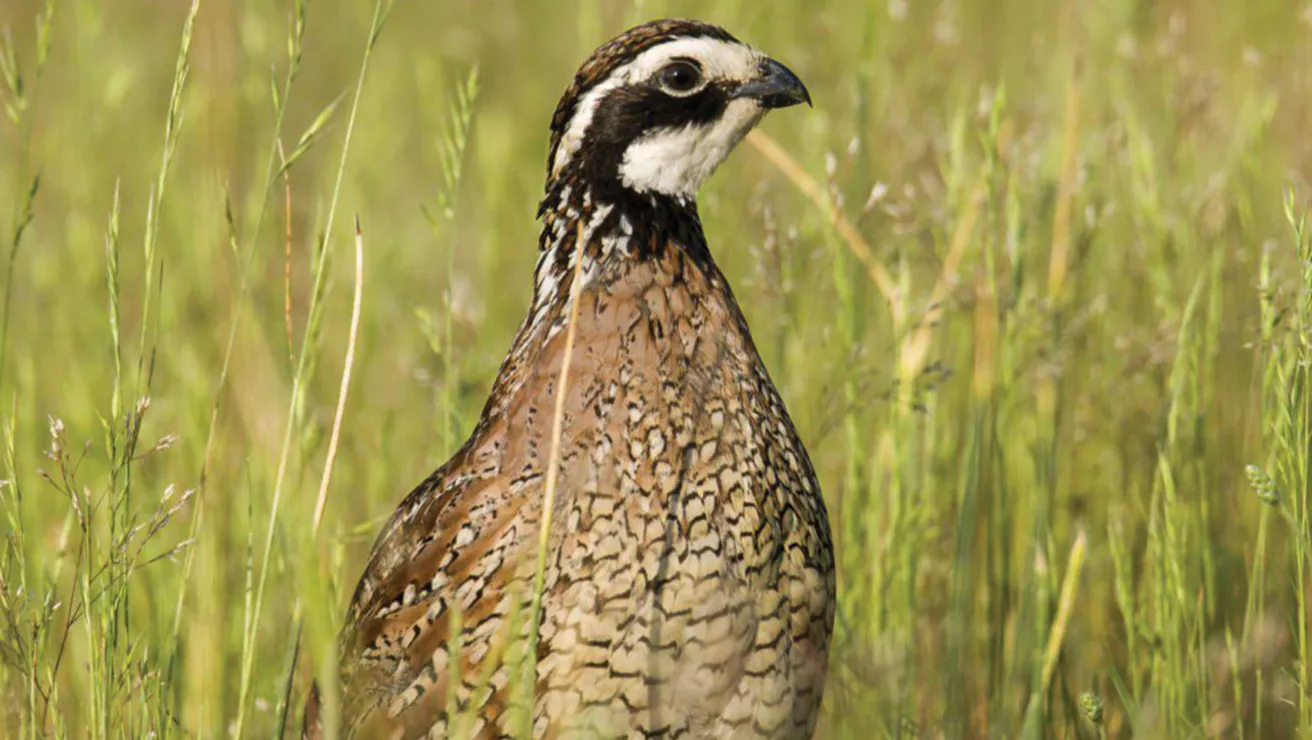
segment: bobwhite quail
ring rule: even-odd
[[[696,190],[767,110],[811,101],[794,73],[715,26],[690,20],[662,20],[635,27],[600,47],[579,70],[553,115],[534,298],[471,437],[457,453],[406,497],[377,539],[350,606],[342,639],[342,728],[349,737],[440,737],[761,738],[810,738],[820,705],[835,607],[834,564],[827,515],[812,464],[754,345],[746,322],[708,247],[696,209]],[[553,456],[557,461],[534,687],[507,657],[526,644],[545,491]],[[317,698],[307,708],[308,734],[320,733]],[[558,442],[554,433],[559,386],[565,388]],[[469,722],[453,729],[452,707]]]

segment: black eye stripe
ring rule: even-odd
[[[596,134],[596,139],[631,140],[654,128],[705,123],[720,117],[728,103],[728,92],[722,85],[711,83],[688,95],[675,96],[643,86],[620,88],[606,97],[599,106],[589,133]]]

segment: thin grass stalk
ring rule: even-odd
[[[834,517],[838,525],[838,552],[855,555],[864,551],[868,544],[862,534],[874,531],[873,527],[862,529],[873,506],[869,506],[861,500],[860,467],[865,458],[857,416],[859,399],[856,377],[848,376],[843,379],[842,386],[845,408],[842,423],[844,458],[842,484]],[[833,244],[832,228],[825,235],[825,245],[834,251],[832,279],[839,306],[836,318],[837,329],[843,352],[855,354],[858,342],[857,330],[859,310],[848,258]],[[878,583],[862,583],[855,577],[848,587],[859,591],[869,589],[872,594],[878,593]],[[854,558],[852,562],[845,561],[840,573],[858,573],[859,562]]]
[[[120,460],[115,461],[111,474],[110,543],[115,542],[130,529],[133,504],[133,466],[141,425],[142,404],[150,393],[158,331],[158,320],[152,320],[154,297],[162,292],[164,269],[162,263],[156,268],[161,209],[167,192],[167,184],[183,121],[183,97],[190,72],[190,53],[194,27],[200,4],[199,0],[192,0],[183,26],[166,113],[164,139],[160,162],[148,199],[143,250],[145,259],[137,375],[132,400],[138,407],[123,420],[125,428]],[[130,635],[131,599],[129,572],[118,573],[122,589],[121,611],[114,621],[115,629]],[[119,679],[112,674],[113,661],[106,663],[112,670],[105,678],[112,683]]]
[[[116,307],[110,307],[116,364],[115,387],[111,404],[115,415],[109,424],[111,459],[109,488],[108,535],[104,545],[111,550],[133,536],[133,467],[150,387],[158,325],[152,318],[153,297],[162,290],[163,266],[156,267],[156,247],[159,231],[159,214],[167,192],[167,183],[183,120],[183,99],[189,74],[191,43],[200,0],[193,0],[184,19],[168,104],[162,154],[148,201],[145,232],[140,351],[132,409],[120,419],[122,378]],[[131,608],[133,562],[113,552],[105,553],[109,596],[93,601],[85,589],[83,596],[88,622],[93,616],[101,621],[102,662],[98,673],[93,662],[92,683],[100,699],[104,704],[100,716],[101,731],[108,736],[115,719],[110,699],[132,682],[128,674],[131,664],[132,637]],[[129,735],[137,734],[134,716],[125,711],[118,718],[122,730]],[[111,250],[111,279],[112,301],[117,302],[117,257]],[[89,567],[95,546],[90,539],[94,521],[83,532]],[[117,240],[117,192],[111,223],[111,239]],[[90,507],[85,518],[94,518],[94,507]],[[115,441],[121,432],[121,444]]]
[[[317,543],[330,485],[337,457],[337,451],[352,374],[355,352],[358,341],[364,282],[363,239],[362,230],[358,214],[355,223],[355,276],[351,317],[346,354],[328,450],[321,476],[320,486],[312,520],[311,539]],[[302,637],[303,602],[298,592],[293,608],[291,658],[287,661],[282,694],[283,700],[279,709],[278,726],[279,738],[283,736],[290,711],[290,698]]]
[[[570,369],[575,341],[578,309],[582,291],[583,275],[582,267],[586,259],[585,251],[591,235],[591,227],[581,226],[575,240],[574,259],[567,317],[565,342],[562,352],[561,368],[557,376],[547,470],[544,481],[544,488],[529,625],[530,629],[524,671],[522,679],[530,690],[526,704],[525,737],[531,737],[533,724],[534,696],[532,689],[536,683],[537,652],[545,588],[545,577],[551,526],[557,492],[561,455],[560,442],[562,437]],[[594,216],[594,224],[601,220]]]
[[[26,555],[27,536],[24,525],[23,506],[23,489],[17,474],[16,446],[15,442],[16,412],[12,412],[0,424],[3,434],[5,468],[8,484],[0,487],[0,500],[6,504],[5,511],[9,533],[6,544],[14,559],[5,562],[12,567],[0,574],[0,607],[6,620],[4,625],[7,633],[15,643],[12,648],[17,657],[13,662],[25,665],[35,664],[35,660],[29,660],[25,637],[13,612],[20,606],[10,601],[8,588],[17,580],[16,594],[30,593],[28,574],[29,565]],[[34,689],[35,685],[31,677],[27,677],[25,697],[28,707],[26,717],[34,716],[36,698]],[[18,720],[19,736],[34,737],[35,730],[28,727],[26,718]]]
[[[106,246],[107,279],[109,290],[109,319],[115,366],[114,386],[112,390],[111,415],[107,431],[108,444],[111,460],[119,460],[119,432],[122,419],[122,351],[119,328],[119,226],[120,204],[117,183],[107,229]],[[84,604],[91,604],[89,575],[92,567],[90,560],[91,545],[88,528],[83,530],[82,546],[86,550],[88,558],[85,568],[87,579],[82,582],[82,598]],[[94,714],[107,716],[107,707],[101,706],[101,692],[94,692],[90,704]],[[91,619],[89,614],[86,619],[88,646],[94,645],[94,634],[91,630]],[[95,675],[95,657],[99,652],[92,650],[92,675]]]
[[[457,250],[448,232],[455,226],[460,185],[463,177],[465,153],[468,147],[474,109],[479,90],[479,71],[476,65],[470,68],[463,82],[458,84],[437,142],[442,188],[437,194],[435,207],[421,206],[421,210],[435,240],[451,241],[446,250],[446,277],[445,310],[442,320],[442,333],[440,337],[434,336],[431,317],[424,311],[420,315],[431,350],[441,357],[444,366],[440,406],[436,411],[442,455],[450,454],[457,446],[456,431],[459,423],[456,390],[459,381],[456,362],[453,317],[455,313],[455,257]]]
[[[959,475],[958,515],[955,527],[954,546],[948,597],[944,682],[947,735],[953,737],[964,736],[969,726],[968,689],[966,669],[969,659],[969,638],[976,610],[974,598],[977,575],[974,565],[976,558],[976,534],[984,451],[989,420],[989,407],[985,399],[976,398],[968,425]]]
[[[831,225],[839,234],[852,252],[865,267],[870,278],[888,303],[895,317],[900,316],[903,308],[894,280],[853,225],[825,193],[824,189],[781,147],[767,134],[757,128],[747,135],[746,140],[756,149],[825,214]]]
[[[1043,651],[1039,679],[1027,706],[1022,737],[1029,739],[1041,737],[1046,709],[1046,699],[1061,652],[1066,633],[1077,598],[1079,585],[1087,549],[1087,538],[1082,530],[1077,535],[1068,559],[1067,569],[1062,581],[1056,613]]]
[[[1297,212],[1294,195],[1291,191],[1285,199],[1285,217],[1291,228],[1294,248],[1300,267],[1296,313],[1297,329],[1291,340],[1291,380],[1287,395],[1288,401],[1286,437],[1291,438],[1284,446],[1287,451],[1286,476],[1287,496],[1276,502],[1291,528],[1290,542],[1295,610],[1294,628],[1297,657],[1295,672],[1299,698],[1297,704],[1299,733],[1312,738],[1312,687],[1309,683],[1309,636],[1312,626],[1308,619],[1309,551],[1312,547],[1312,528],[1308,497],[1312,480],[1312,373],[1312,361],[1312,239],[1309,239],[1305,214]]]
[[[238,710],[233,733],[236,738],[244,737],[256,638],[255,631],[258,626],[272,558],[273,540],[279,516],[294,430],[296,410],[300,403],[306,369],[311,349],[312,332],[307,331],[304,337],[290,396],[286,423],[263,548],[263,555],[246,642],[247,647],[242,657]],[[309,313],[309,323],[313,323],[321,309],[320,300],[325,278],[327,259],[340,193],[371,56],[388,15],[393,5],[393,0],[378,0],[375,5],[370,30],[356,83],[331,197],[315,275]]]
[[[312,535],[318,536],[336,459],[344,413],[349,391],[359,330],[364,280],[363,239],[360,221],[357,214],[355,225],[355,277],[351,317],[348,334],[348,342],[340,385],[338,402],[335,411],[328,449],[312,520]]]
[[[1275,344],[1280,314],[1274,302],[1275,292],[1271,249],[1263,249],[1258,269],[1259,335],[1264,361],[1255,367],[1259,392],[1260,414],[1263,420],[1274,414],[1274,387],[1279,357]],[[1266,592],[1267,535],[1269,512],[1268,507],[1262,507],[1259,516],[1258,530],[1254,546],[1254,553],[1248,577],[1249,586],[1239,644],[1248,644],[1253,631],[1264,618],[1265,601],[1262,597]],[[1274,452],[1268,452],[1265,470],[1271,470],[1274,464]],[[1263,429],[1263,437],[1269,437],[1273,430]],[[1264,446],[1270,448],[1272,444],[1269,439],[1264,439]]]
[[[280,94],[275,94],[275,118],[263,187],[244,262],[241,269],[237,297],[233,304],[221,367],[214,394],[206,437],[201,457],[201,467],[189,534],[193,541],[197,538],[203,521],[206,485],[208,478],[214,441],[217,435],[219,412],[226,388],[240,320],[250,287],[250,277],[259,245],[259,237],[278,166],[281,136],[289,97],[299,69],[306,14],[306,0],[294,0],[293,28],[289,36],[289,63]],[[176,599],[171,637],[169,672],[176,670],[176,657],[181,644],[181,626],[187,589],[180,588]],[[189,583],[195,556],[194,547],[184,556],[181,583]]]
[[[166,194],[168,178],[179,139],[179,131],[183,121],[183,97],[190,72],[190,52],[194,26],[201,0],[192,0],[183,27],[167,109],[163,147],[160,163],[148,203],[146,227],[143,245],[147,286],[155,273],[160,216],[160,211]],[[138,373],[135,397],[139,398],[148,393],[149,385],[147,358],[153,354],[153,342],[147,337],[155,326],[151,320],[153,304],[152,293],[148,288],[143,293],[141,324],[140,355],[138,359]]]
[[[4,64],[4,75],[16,100],[6,106],[8,114],[23,128],[19,171],[23,173],[23,181],[28,182],[33,138],[36,130],[37,104],[41,97],[31,95],[30,91],[40,89],[40,84],[53,41],[52,27],[54,19],[55,0],[45,0],[37,19],[37,55],[31,85],[23,81],[11,48],[0,50],[1,61],[9,60]],[[0,388],[2,388],[7,361],[8,334],[14,289],[14,276],[24,237],[34,218],[35,201],[40,188],[41,175],[37,172],[30,174],[30,185],[25,189],[23,198],[16,206],[10,231],[9,250],[4,281],[4,296],[0,311]]]
[[[1048,254],[1048,277],[1045,296],[1048,310],[1046,340],[1048,351],[1055,356],[1060,352],[1063,329],[1063,306],[1066,300],[1065,284],[1068,272],[1070,221],[1074,208],[1076,171],[1074,166],[1080,145],[1079,135],[1081,111],[1078,60],[1072,60],[1064,88],[1065,103],[1064,120],[1061,136],[1061,166],[1056,201],[1053,211],[1053,232]],[[1036,484],[1029,518],[1030,548],[1035,559],[1048,560],[1047,549],[1051,535],[1051,513],[1059,490],[1058,469],[1061,421],[1061,376],[1054,372],[1040,376],[1035,393],[1035,413],[1038,419],[1038,437],[1033,448],[1033,461]],[[1048,603],[1041,584],[1035,584],[1020,614],[1020,629],[1026,640],[1048,625]],[[1042,667],[1034,662],[1035,655],[1029,652],[1029,645],[1017,640],[1016,666],[1030,666],[1035,693],[1042,695]],[[1028,711],[1037,711],[1032,697],[1024,720],[1027,727],[1031,721]],[[1068,16],[1064,20],[1069,24],[1072,19]]]
[[[917,328],[905,337],[904,346],[899,355],[900,388],[904,394],[912,391],[915,379],[924,368],[932,342],[935,326],[951,290],[956,285],[959,269],[967,248],[971,244],[985,191],[985,174],[982,170],[976,177],[963,211],[956,224],[942,268],[929,297],[923,317],[919,320]]]
[[[281,139],[275,139],[284,188],[284,221],[285,225],[284,256],[284,318],[289,366],[295,363],[295,351],[293,326],[292,281],[293,231],[292,220],[292,191],[290,177],[290,164],[286,156]]]

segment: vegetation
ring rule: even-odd
[[[374,533],[405,492],[463,442],[530,296],[547,119],[579,61],[610,34],[647,17],[690,14],[720,23],[790,65],[809,85],[817,107],[774,115],[709,185],[700,206],[709,234],[822,476],[839,550],[841,604],[821,737],[1312,737],[1312,500],[1312,236],[1304,214],[1312,189],[1312,7],[1273,0],[1186,3],[1181,0],[835,2],[420,2],[302,0],[169,3],[9,0],[0,5],[0,281],[0,479],[0,732],[8,737],[271,737],[294,728],[312,674],[331,696],[334,635]]]

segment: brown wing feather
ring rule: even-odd
[[[457,608],[462,626],[458,703],[475,700],[484,726],[493,727],[509,702],[505,676],[494,676],[491,692],[476,679],[486,673],[484,659],[506,653],[505,620],[517,608],[524,613],[534,556],[555,389],[564,347],[564,333],[558,332],[529,357],[509,357],[499,379],[502,414],[485,417],[467,444],[447,463],[407,497],[376,542],[349,611],[348,630],[343,637],[345,708],[347,715],[362,718],[358,731],[364,735],[422,735],[445,711],[449,686],[445,662],[453,635],[451,617]],[[596,353],[608,345],[607,337],[586,331],[578,337],[579,352],[572,360],[575,378],[596,377],[603,363]],[[596,421],[588,408],[589,383],[571,382],[566,405],[571,433]],[[542,640],[542,652],[549,651],[549,639]],[[578,447],[570,437],[564,447]]]

